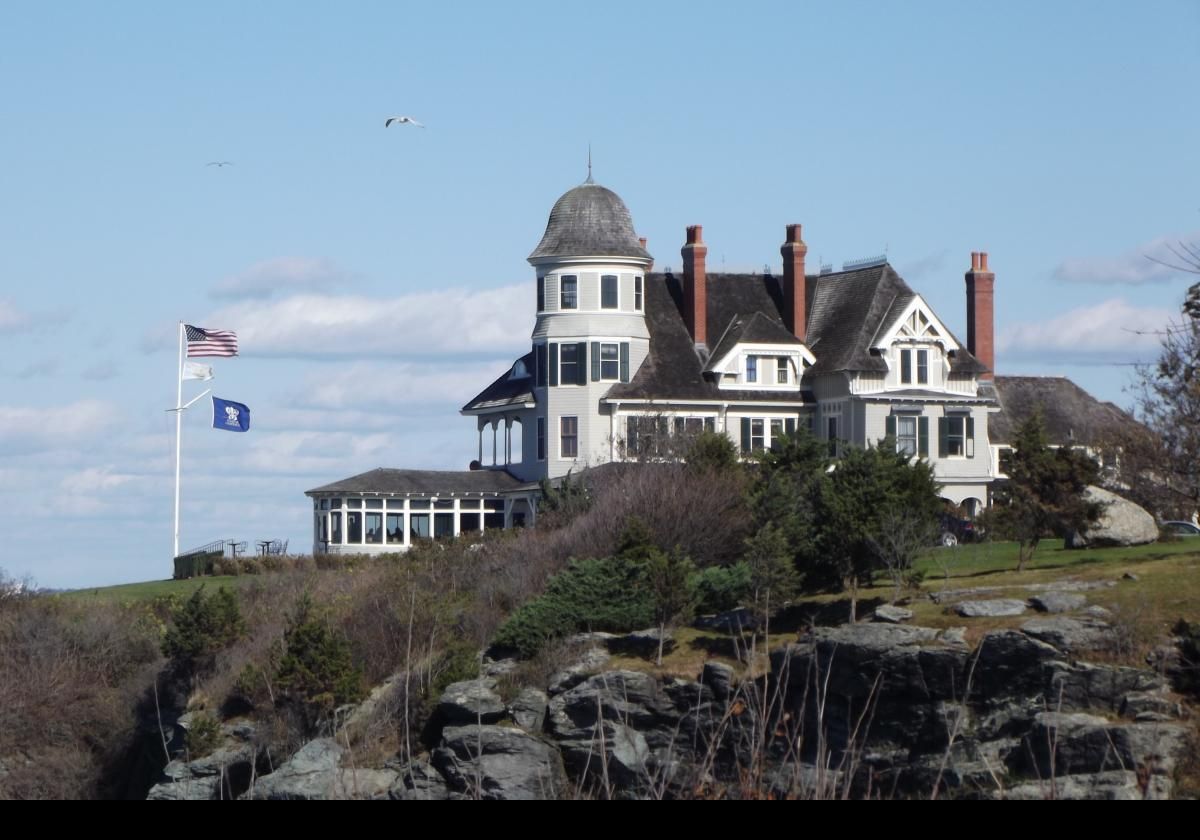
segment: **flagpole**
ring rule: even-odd
[[[181,453],[182,407],[182,390],[184,346],[184,323],[179,321],[179,362],[177,370],[177,403],[175,411],[176,417],[175,485],[174,498],[174,533],[173,558],[179,556],[179,544]]]

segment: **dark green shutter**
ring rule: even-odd
[[[974,421],[973,417],[967,417],[965,425],[966,431],[966,436],[965,447],[967,457],[971,458],[975,457],[974,426]]]
[[[929,418],[925,417],[918,417],[918,452],[919,456],[928,458],[929,453]]]
[[[751,422],[750,418],[741,418],[741,452],[747,454],[751,452]]]
[[[559,362],[558,345],[552,342],[549,346],[549,385],[553,387],[559,385]]]
[[[577,367],[576,369],[577,375],[575,384],[582,385],[587,385],[587,342],[579,342],[577,345]]]
[[[795,418],[787,418],[785,421],[785,431],[788,436],[792,436],[795,434],[797,426],[797,422]]]
[[[896,436],[896,417],[893,415],[888,415],[885,419],[885,436],[894,439]]]
[[[639,417],[631,416],[627,418],[626,457],[632,457],[638,455],[638,423]]]
[[[620,345],[620,381],[624,383],[629,382],[630,375],[629,366],[629,355],[630,347],[629,342],[622,342]]]
[[[938,418],[939,454],[939,458],[944,458],[948,457],[948,421],[946,417]]]
[[[597,342],[591,342],[591,352],[592,356],[591,363],[591,381],[598,382],[601,378],[601,361],[600,344]]]
[[[547,384],[547,347],[544,343],[536,346],[536,359],[537,377],[536,382],[539,387],[545,387]]]

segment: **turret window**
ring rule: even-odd
[[[578,279],[576,275],[563,275],[560,280],[561,284],[560,291],[560,305],[562,309],[578,309]]]
[[[601,309],[618,309],[618,275],[601,275]]]
[[[643,311],[643,276],[635,276],[634,281],[634,307],[636,311]]]

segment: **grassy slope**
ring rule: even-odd
[[[974,643],[987,631],[1004,627],[1017,627],[1037,614],[1032,610],[1019,617],[991,619],[963,619],[927,597],[941,590],[996,588],[976,596],[980,599],[1012,597],[1023,600],[1034,594],[1025,586],[1060,581],[1116,581],[1114,587],[1084,591],[1089,603],[1109,608],[1122,643],[1118,658],[1142,666],[1145,653],[1166,636],[1178,618],[1200,619],[1200,540],[1160,543],[1137,547],[1067,551],[1059,541],[1044,541],[1025,571],[1016,573],[1017,551],[1016,543],[987,543],[935,550],[916,565],[927,576],[919,589],[900,592],[914,613],[913,623],[933,627],[967,627],[967,638]],[[674,632],[676,646],[664,659],[663,672],[693,678],[709,658],[738,665],[729,636],[682,627]],[[772,629],[772,644],[793,638],[795,631],[811,622],[832,623],[844,621],[849,607],[844,594],[803,597]],[[874,606],[892,600],[895,591],[880,578],[880,585],[860,590],[859,618],[869,615]],[[617,656],[611,666],[658,672],[652,662],[630,656]],[[1137,580],[1124,579],[1126,572],[1137,576]]]

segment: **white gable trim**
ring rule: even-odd
[[[956,351],[960,348],[948,330],[920,295],[916,295],[898,318],[893,323],[882,327],[888,331],[878,334],[872,344],[872,348],[884,352],[897,341],[930,342],[941,344],[946,352]],[[918,320],[925,319],[925,329],[922,334],[912,334],[908,324],[915,314]]]
[[[726,354],[717,361],[709,364],[709,370],[716,372],[730,372],[738,370],[738,363],[744,354],[783,356],[791,356],[798,355],[810,366],[815,363],[816,358],[808,349],[806,345],[797,344],[738,343]]]

